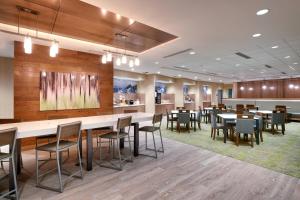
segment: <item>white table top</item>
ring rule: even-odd
[[[237,114],[228,113],[224,113],[222,114],[218,114],[218,116],[224,119],[237,119]],[[259,119],[256,117],[254,117],[254,119]]]
[[[77,121],[81,121],[82,125],[81,130],[85,130],[104,127],[109,126],[113,126],[117,124],[117,120],[121,117],[132,116],[132,122],[134,123],[138,122],[151,121],[153,117],[153,113],[129,113],[125,114],[120,114],[106,115],[94,116],[84,117],[72,118],[53,120],[48,120],[36,121],[26,122],[7,124],[0,124],[0,130],[17,127],[18,131],[17,138],[23,138],[39,136],[52,134],[56,133],[58,124],[62,124],[69,123]]]
[[[174,114],[178,114],[179,112],[179,110],[172,110],[171,113]],[[197,111],[194,111],[190,110],[190,113],[193,114],[197,113]],[[184,111],[183,113],[185,113]]]
[[[272,114],[272,111],[270,110],[249,110],[250,113],[255,113],[259,112],[265,114]]]

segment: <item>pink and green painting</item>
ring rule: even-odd
[[[57,110],[77,109],[96,108],[100,108],[100,101],[99,78],[97,75],[91,75],[76,73],[45,72],[44,71],[40,73],[40,111]]]

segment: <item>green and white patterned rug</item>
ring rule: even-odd
[[[290,123],[286,124],[286,130],[285,135],[278,133],[273,135],[269,132],[263,132],[264,141],[258,145],[255,144],[253,149],[249,144],[244,142],[239,145],[241,146],[236,146],[234,142],[230,140],[225,144],[223,142],[223,135],[221,130],[220,132],[220,136],[213,140],[210,136],[210,124],[201,123],[202,130],[197,129],[197,131],[183,132],[180,133],[166,129],[166,120],[162,125],[162,133],[164,137],[206,149],[217,153],[237,159],[260,166],[295,177],[300,178],[300,123]]]

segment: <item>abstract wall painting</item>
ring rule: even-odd
[[[44,71],[40,73],[40,111],[57,110],[77,109],[98,108],[100,107],[100,100],[99,77],[96,75],[91,75],[76,73],[45,72]]]

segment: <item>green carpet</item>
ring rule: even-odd
[[[183,132],[179,133],[175,131],[167,130],[165,121],[162,126],[162,132],[164,137],[203,148],[211,151],[237,159],[260,166],[295,177],[300,178],[300,123],[290,123],[286,124],[286,130],[285,135],[278,133],[273,135],[269,132],[263,132],[264,142],[259,145],[255,144],[253,149],[248,143],[241,141],[240,146],[236,146],[234,142],[229,139],[225,145],[223,142],[223,134],[220,130],[220,136],[213,140],[210,136],[210,124],[201,123],[202,130],[197,129],[197,131]]]

